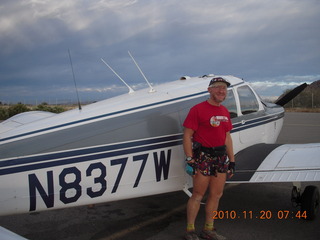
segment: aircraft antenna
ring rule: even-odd
[[[114,74],[128,87],[129,91],[129,93],[133,93],[134,91],[120,76],[115,72],[109,64],[107,64],[101,57],[101,60]]]
[[[154,88],[151,86],[150,82],[149,82],[139,66],[131,54],[129,50],[128,53],[134,62],[140,72],[145,80],[149,86],[150,87],[150,91],[149,91],[150,93],[155,92]]]
[[[81,107],[80,100],[77,87],[76,82],[75,75],[74,73],[72,61],[70,51],[68,48],[69,57],[72,71],[74,83],[76,91],[78,103],[78,107],[80,111],[82,109]]]

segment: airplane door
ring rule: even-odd
[[[260,119],[264,115],[264,111],[259,109],[259,102],[256,96],[252,90],[249,86],[245,85],[237,88],[237,93],[239,98],[241,115],[238,119],[241,124],[241,130],[239,136],[241,144],[249,145],[257,143],[260,143],[263,138],[265,134],[265,129],[264,124],[259,124]]]
[[[230,116],[234,129],[238,124],[238,115],[239,109],[238,111],[237,103],[234,91],[233,89],[228,89],[228,91],[227,96],[225,100],[222,104],[227,108],[230,114]],[[237,131],[233,131],[232,130],[231,135],[233,141],[234,153],[236,153],[241,150],[241,145],[239,141],[239,132]]]

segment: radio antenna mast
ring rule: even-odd
[[[129,94],[133,93],[134,91],[120,76],[115,72],[109,64],[107,64],[101,57],[101,60],[114,74],[127,86],[129,90]]]
[[[68,48],[69,57],[72,71],[74,83],[76,91],[78,103],[78,107],[80,111],[82,109],[81,107],[80,100],[77,87],[76,83],[75,76],[73,68],[73,66],[71,56],[70,51]]]
[[[149,86],[150,87],[150,91],[148,92],[152,93],[156,91],[155,90],[151,85],[150,82],[149,82],[144,74],[135,60],[131,54],[129,50],[128,53],[134,62],[141,74]]]

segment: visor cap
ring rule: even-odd
[[[227,80],[221,77],[216,77],[212,79],[209,84],[209,87],[211,87],[216,83],[225,83],[227,86],[228,87],[231,85]]]

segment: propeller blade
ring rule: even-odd
[[[275,104],[282,106],[289,102],[293,99],[305,89],[308,85],[309,84],[305,83],[297,87],[292,90],[283,96],[276,100]]]

